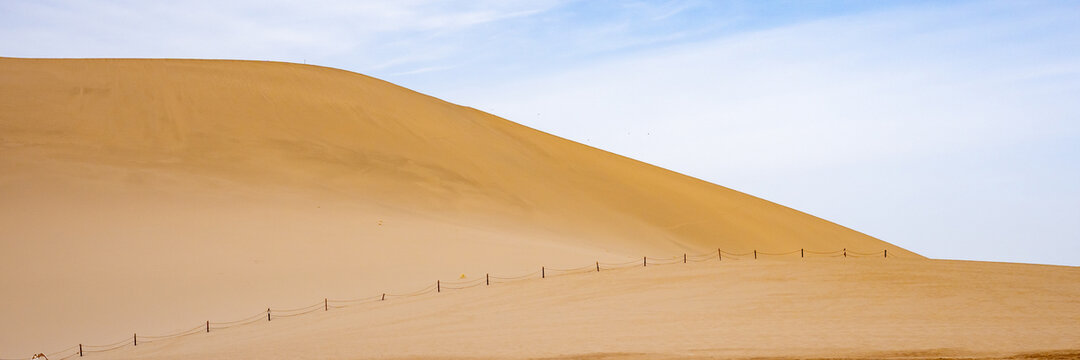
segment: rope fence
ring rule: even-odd
[[[858,252],[845,249],[824,252],[801,249],[788,252],[773,253],[754,250],[743,253],[732,253],[718,248],[715,252],[692,254],[685,253],[679,256],[657,258],[647,256],[626,262],[610,263],[597,261],[587,266],[568,268],[553,268],[543,267],[538,271],[512,276],[499,276],[487,274],[482,278],[468,280],[448,281],[437,280],[432,284],[414,291],[400,294],[384,293],[373,296],[351,299],[333,299],[325,298],[318,303],[303,307],[286,309],[277,309],[269,308],[256,314],[236,320],[222,322],[206,321],[196,327],[170,334],[151,336],[137,334],[114,343],[103,345],[78,344],[65,349],[45,354],[49,360],[61,360],[84,356],[88,354],[106,352],[130,346],[136,347],[141,344],[171,340],[183,337],[262,322],[270,322],[275,318],[289,318],[332,309],[338,309],[361,304],[385,301],[389,299],[415,297],[451,290],[460,290],[537,278],[542,279],[554,276],[563,276],[629,268],[705,262],[709,261],[742,260],[754,260],[760,257],[794,257],[797,253],[800,258],[813,257],[849,257],[860,258],[875,257],[888,258],[888,249],[872,252]],[[0,360],[37,360],[42,358],[38,356],[21,358],[0,358]]]

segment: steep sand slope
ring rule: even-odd
[[[726,358],[767,357],[884,358],[1003,357],[1021,353],[1041,353],[1051,358],[1055,351],[1069,350],[1073,359],[1080,354],[1080,268],[960,261],[832,258],[828,259],[735,261],[652,266],[522,281],[433,294],[415,298],[375,302],[288,318],[263,319],[247,325],[96,354],[94,358],[139,359],[196,359],[519,358]]]
[[[162,60],[42,60],[2,58],[0,62],[0,288],[0,356],[83,342],[100,343],[131,331],[160,332],[195,319],[227,319],[261,306],[290,307],[324,296],[340,298],[406,288],[423,281],[491,271],[515,272],[544,265],[554,266],[722,248],[736,252],[756,249],[776,252],[796,249],[876,251],[887,248],[894,257],[920,258],[915,254],[821,219],[738,192],[539,132],[473,109],[454,105],[369,77],[340,70],[293,64],[241,61]]]

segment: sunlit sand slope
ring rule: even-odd
[[[791,357],[804,358],[1003,358],[1019,354],[1039,354],[1034,358],[1074,358],[1080,355],[1080,268],[936,260],[832,259],[752,260],[652,266],[531,280],[438,293],[405,300],[396,299],[267,321],[165,341],[129,346],[98,357],[125,359],[197,359],[522,358],[630,359]]]
[[[730,251],[788,251],[796,249],[876,251],[886,249],[897,258],[921,258],[915,254],[844,227],[745,194],[533,130],[476,110],[448,103],[370,77],[323,67],[268,62],[180,60],[41,60],[0,58],[0,293],[0,356],[67,346],[77,342],[100,343],[133,331],[158,332],[195,319],[224,319],[264,306],[291,307],[315,297],[347,297],[409,287],[422,281],[490,271],[514,272],[527,269],[724,248]],[[726,154],[701,154],[703,161]]]

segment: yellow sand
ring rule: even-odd
[[[473,358],[586,358],[637,359],[793,357],[800,358],[926,358],[961,357],[996,358],[1031,352],[1050,358],[1064,348],[1063,359],[1080,357],[1080,268],[933,260],[830,258],[798,260],[751,260],[656,266],[530,280],[364,304],[288,318],[261,319],[252,324],[153,343],[144,342],[95,357],[123,359],[240,359]]]
[[[874,251],[888,249],[891,259],[922,259],[916,254],[832,223],[745,194],[533,130],[473,109],[454,105],[360,74],[313,66],[265,62],[184,60],[45,60],[0,58],[0,293],[0,357],[54,350],[78,343],[108,343],[131,332],[164,333],[203,319],[226,320],[269,306],[285,308],[306,305],[315,297],[348,298],[390,291],[406,291],[437,278],[448,279],[491,272],[517,273],[547,265],[555,267],[711,250],[783,252],[796,249]],[[710,157],[738,154],[701,154],[704,162]]]

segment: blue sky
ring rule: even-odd
[[[326,0],[297,3],[282,1],[182,1],[155,3],[140,1],[0,1],[0,57],[159,57],[255,59],[310,63],[361,72],[568,138],[749,193],[817,215],[931,257],[1080,265],[1080,97],[1080,2],[819,1],[343,1]]]

